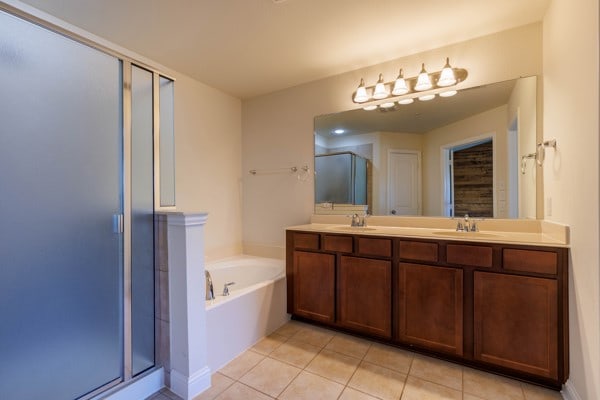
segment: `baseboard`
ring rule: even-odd
[[[568,400],[582,400],[582,399],[577,392],[574,387],[570,380],[568,380],[563,387],[563,389],[561,392],[563,399]]]
[[[170,371],[171,385],[170,390],[185,400],[190,400],[211,387],[211,377],[210,368],[204,367],[199,371],[189,377],[188,377],[173,369]]]
[[[164,387],[164,371],[162,367],[152,371],[145,373],[140,378],[135,378],[121,387],[117,387],[108,392],[108,394],[104,393],[100,395],[100,398],[104,400],[121,400],[144,399],[157,392]]]

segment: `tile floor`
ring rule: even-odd
[[[267,400],[272,399],[295,400],[303,399],[366,400],[557,400],[562,398],[559,392],[546,389],[428,357],[295,321],[291,321],[238,357],[212,376],[212,387],[193,400]],[[177,396],[164,389],[147,400],[181,400]]]

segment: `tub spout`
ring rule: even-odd
[[[209,272],[210,271],[205,270],[205,277],[206,297],[205,295],[206,300],[211,300],[215,299],[213,285],[211,276]]]
[[[230,286],[236,283],[234,282],[229,282],[224,284],[223,292],[223,296],[228,296],[229,294],[229,286]]]

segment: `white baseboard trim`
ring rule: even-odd
[[[144,399],[157,392],[164,387],[164,371],[162,367],[143,375],[139,378],[134,378],[131,382],[126,384],[122,387],[115,388],[113,392],[107,395],[101,394],[100,397],[104,400],[121,400]]]
[[[563,390],[561,390],[561,394],[563,398],[563,399],[568,400],[582,400],[582,399],[578,394],[570,380],[567,380],[567,381],[563,387]]]
[[[171,391],[186,400],[190,400],[211,387],[211,377],[210,368],[206,366],[189,377],[173,369],[172,369],[170,374],[171,382]]]

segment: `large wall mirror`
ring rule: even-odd
[[[537,218],[536,195],[541,183],[536,183],[536,165],[532,155],[536,150],[537,120],[536,76],[533,76],[460,90],[454,97],[436,97],[429,101],[416,100],[410,104],[368,111],[360,109],[315,117],[315,214],[339,214],[349,209],[367,210],[372,215],[462,216],[466,213],[472,216],[487,218]]]

